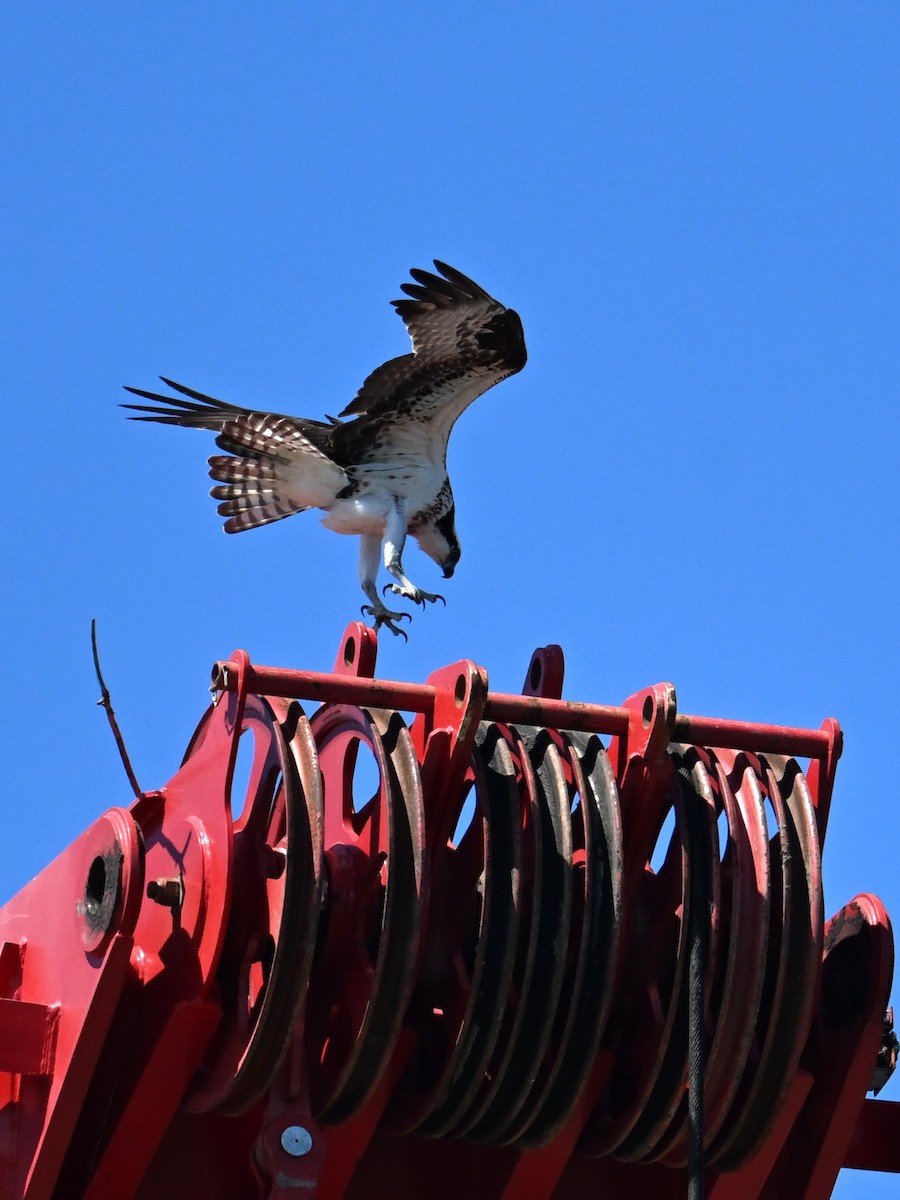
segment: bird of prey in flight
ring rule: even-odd
[[[437,274],[413,268],[413,282],[400,285],[407,298],[392,301],[410,334],[413,352],[391,359],[372,372],[339,416],[316,421],[226,403],[164,378],[163,382],[180,396],[168,396],[132,387],[125,390],[152,403],[122,405],[141,414],[131,419],[214,431],[220,453],[209,458],[210,476],[217,483],[211,490],[227,533],[241,532],[311,508],[323,510],[322,523],[332,531],[360,536],[359,579],[368,602],[362,611],[395,633],[403,633],[395,622],[410,615],[390,610],[375,586],[381,558],[394,581],[383,588],[421,605],[444,598],[418,588],[405,574],[402,558],[407,535],[451,577],[460,556],[453,495],[446,469],[447,440],[458,417],[479,395],[525,366],[526,350],[521,319],[461,272],[435,259]]]

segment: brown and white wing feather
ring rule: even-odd
[[[391,302],[407,326],[413,345],[413,353],[423,360],[444,360],[451,357],[466,357],[477,352],[477,332],[486,326],[492,317],[506,311],[503,306],[469,278],[445,264],[435,260],[435,265],[443,277],[415,268],[409,271],[416,283],[403,283],[400,288],[410,298]]]
[[[210,490],[211,497],[219,501],[217,512],[226,519],[224,526],[225,532],[234,533],[273,522],[302,511],[307,507],[285,499],[276,464],[271,461],[257,458],[245,459],[228,456],[213,456],[209,458],[210,477],[221,482]]]
[[[410,273],[416,282],[400,285],[409,298],[392,301],[410,333],[414,352],[385,362],[367,378],[355,399],[339,414],[343,417],[367,415],[428,419],[445,405],[456,410],[453,420],[475,398],[525,365],[526,351],[520,318],[467,277],[447,264],[434,260],[440,275],[414,268]]]
[[[348,483],[350,478],[328,453],[333,425],[250,409],[223,402],[165,379],[167,385],[191,399],[187,400],[132,388],[125,389],[153,403],[149,405],[125,405],[143,414],[132,419],[212,430],[217,433],[216,445],[227,453],[209,458],[210,476],[220,484],[210,492],[220,503],[217,511],[226,518],[225,531],[237,532],[274,521],[309,508],[327,506]]]

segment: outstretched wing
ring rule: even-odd
[[[414,352],[385,362],[367,378],[355,399],[339,414],[343,417],[360,416],[379,420],[435,420],[448,433],[457,416],[478,396],[525,365],[527,357],[521,320],[515,311],[507,308],[464,274],[435,259],[440,276],[417,268],[410,271],[415,282],[400,285],[409,298],[392,301],[410,333]],[[351,422],[336,431],[336,446],[345,445],[362,434],[361,422]]]
[[[164,378],[163,382],[189,400],[129,387],[125,390],[154,403],[122,405],[142,414],[131,419],[216,431],[216,445],[227,453],[209,458],[210,476],[222,485],[212,488],[211,495],[220,502],[218,512],[227,518],[224,528],[228,532],[238,532],[275,521],[308,508],[328,506],[349,481],[347,474],[328,453],[333,425],[246,408],[224,402]]]
[[[423,359],[434,361],[455,357],[467,357],[478,352],[478,333],[488,327],[492,319],[509,311],[473,281],[452,267],[435,260],[434,264],[443,277],[415,268],[409,271],[416,283],[403,283],[400,288],[410,298],[391,302],[407,326],[413,345],[413,353]]]

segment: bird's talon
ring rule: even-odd
[[[377,607],[370,605],[362,605],[361,610],[362,615],[374,617],[373,626],[376,632],[383,625],[390,629],[393,634],[401,636],[408,642],[408,634],[393,623],[404,618],[411,621],[411,614],[404,612],[393,612],[383,607]]]
[[[378,628],[382,625],[386,627],[396,636],[402,636],[405,641],[409,641],[407,633],[394,623],[394,620],[410,614],[380,614],[375,617],[375,622],[374,627],[377,633]]]
[[[399,595],[415,603],[425,609],[427,604],[439,601],[446,607],[446,601],[444,595],[426,592],[414,587],[408,588],[396,583],[386,583],[381,590],[383,595],[389,592]]]
[[[406,586],[396,583],[387,583],[382,589],[383,596],[389,591],[393,594],[399,595],[415,603],[420,604],[422,593],[412,585]]]

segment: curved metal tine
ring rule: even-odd
[[[760,1090],[760,1070],[771,1057],[771,1039],[769,1035],[783,985],[785,938],[784,926],[791,898],[790,864],[786,862],[787,838],[785,813],[780,794],[769,787],[763,767],[755,756],[745,753],[719,750],[722,763],[731,766],[726,775],[737,795],[747,784],[743,781],[752,777],[754,787],[758,790],[765,811],[766,804],[774,814],[775,832],[767,835],[770,887],[770,902],[768,936],[763,955],[764,974],[757,1014],[743,1073],[728,1112],[708,1150],[707,1163],[714,1163],[737,1143],[748,1107],[752,1106]],[[741,783],[741,788],[734,788],[735,782]]]
[[[341,947],[332,946],[313,970],[308,1005],[312,1071],[311,1085],[316,1118],[329,1124],[348,1120],[364,1104],[380,1081],[394,1051],[414,982],[421,928],[424,863],[424,812],[418,766],[409,734],[399,714],[334,705],[319,710],[312,720],[325,787],[326,842],[338,836],[342,854],[365,862],[366,884],[355,872],[354,912],[344,914],[344,927],[353,934]],[[381,776],[378,792],[362,810],[354,813],[346,791],[349,781],[344,768],[349,744],[355,741],[371,747]],[[329,803],[328,786],[337,787],[338,795]]]
[[[768,837],[762,793],[751,769],[734,770],[734,753],[690,748],[685,751],[686,764],[696,760],[695,770],[703,768],[716,799],[716,811],[726,813],[727,837],[725,848],[720,846],[722,886],[718,946],[708,1010],[709,1043],[704,1090],[706,1141],[710,1144],[729,1113],[754,1038],[765,971],[765,949],[769,922],[770,882]],[[684,1100],[678,1115],[653,1155],[671,1166],[685,1166],[688,1161],[687,1138],[687,1104]]]
[[[482,1117],[466,1134],[470,1140],[498,1144],[510,1140],[510,1130],[516,1130],[519,1111],[528,1100],[535,1076],[544,1060],[564,980],[572,914],[572,833],[568,791],[558,751],[546,730],[529,727],[516,727],[527,751],[536,782],[541,818],[541,902],[539,911],[535,970],[537,983],[526,994],[520,1041],[523,1052],[513,1062],[503,1089],[499,1090]]]
[[[656,841],[664,831],[667,814],[674,809],[675,822],[664,861],[657,873],[650,868],[653,842],[641,849],[647,865],[637,889],[624,949],[625,964],[611,1020],[613,1064],[611,1077],[588,1118],[579,1148],[591,1158],[617,1152],[640,1120],[664,1066],[672,1032],[678,1022],[682,993],[686,991],[689,895],[689,867],[685,806],[682,786],[674,775],[654,833]]]
[[[543,996],[543,977],[536,971],[542,896],[542,823],[538,786],[527,751],[517,731],[507,726],[497,726],[499,734],[507,744],[515,770],[522,815],[522,884],[520,898],[519,935],[510,987],[494,1052],[479,1090],[465,1115],[454,1128],[454,1136],[465,1136],[477,1128],[491,1109],[504,1114],[521,1106],[530,1089],[533,1071],[530,1065],[534,1034],[527,1017],[534,1012],[533,986]]]
[[[274,867],[266,884],[270,918],[278,923],[263,997],[255,1004],[253,1036],[237,1069],[227,1101],[218,1110],[230,1114],[245,1112],[266,1092],[291,1043],[304,1003],[317,940],[324,872],[323,833],[323,798],[316,751],[309,724],[298,702],[274,698],[267,700],[289,751],[294,771],[284,769],[284,780],[272,808],[267,846],[285,861],[280,875]]]
[[[240,892],[240,907],[231,917],[229,944],[216,975],[223,996],[225,1015],[204,1058],[202,1075],[188,1097],[185,1105],[193,1111],[244,1112],[263,1094],[289,1045],[292,1027],[305,987],[318,918],[317,885],[322,876],[314,861],[314,840],[307,805],[317,803],[315,789],[307,800],[297,763],[270,703],[253,695],[246,700],[243,734],[252,736],[254,759],[245,803],[234,833],[235,883]],[[283,869],[274,873],[266,870],[267,854],[283,860]]]
[[[569,999],[567,1008],[560,1008],[551,1044],[554,1065],[536,1103],[529,1104],[517,1141],[520,1146],[535,1147],[546,1143],[569,1121],[590,1079],[610,1012],[616,979],[622,920],[622,887],[623,865],[622,823],[615,777],[600,738],[575,732],[556,736],[572,773],[572,785],[580,803],[571,810],[580,817],[573,836],[576,873],[583,876],[580,941],[570,987],[563,987]]]
[[[771,756],[750,760],[775,809],[779,831],[772,844],[773,860],[777,853],[781,869],[781,911],[775,938],[770,939],[770,962],[759,1020],[765,1033],[757,1061],[745,1076],[729,1118],[710,1151],[710,1159],[724,1169],[734,1169],[753,1156],[776,1120],[780,1104],[795,1074],[802,1049],[807,1038],[815,1004],[816,984],[821,963],[823,920],[820,855],[814,808],[802,773],[794,760]]]
[[[483,759],[487,787],[485,811],[490,832],[484,866],[484,896],[485,910],[484,967],[479,986],[472,991],[474,1001],[460,1034],[451,1067],[449,1086],[442,1104],[417,1128],[422,1135],[443,1136],[455,1130],[484,1084],[488,1064],[496,1046],[510,992],[519,934],[520,893],[522,874],[522,824],[521,801],[510,749],[497,726],[486,723],[479,729],[474,752]]]
[[[242,750],[248,740],[252,741],[252,760],[246,783],[246,792],[241,805],[235,802],[233,779],[231,801],[234,832],[258,840],[264,838],[272,816],[272,807],[280,789],[287,755],[281,737],[273,737],[274,718],[270,706],[258,697],[253,704],[245,704],[238,749],[238,761],[243,757]]]
[[[654,1086],[647,1099],[639,1119],[616,1151],[616,1156],[633,1161],[649,1159],[658,1154],[658,1143],[664,1138],[684,1099],[688,1072],[688,1030],[689,1010],[688,971],[685,963],[682,985],[674,1002],[674,1019]],[[721,911],[721,890],[716,801],[708,774],[697,761],[689,769],[680,755],[672,755],[679,770],[675,777],[682,789],[685,819],[688,828],[689,876],[699,870],[705,883],[706,902],[710,909],[710,949],[704,986],[704,1001],[708,1002],[710,983],[715,964],[715,945]],[[689,929],[691,920],[689,909],[695,894],[695,879],[687,891],[688,907],[682,919],[683,930]],[[691,861],[693,847],[702,846],[706,863]]]
[[[432,882],[428,932],[413,1007],[419,1015],[416,1040],[406,1068],[392,1094],[382,1125],[393,1134],[413,1131],[445,1101],[453,1075],[456,1051],[472,1009],[485,966],[486,944],[485,862],[490,855],[487,844],[491,831],[486,814],[487,785],[481,756],[474,754],[464,781],[469,787],[458,796],[459,826],[470,805],[472,809],[468,824],[451,832],[437,861]]]

